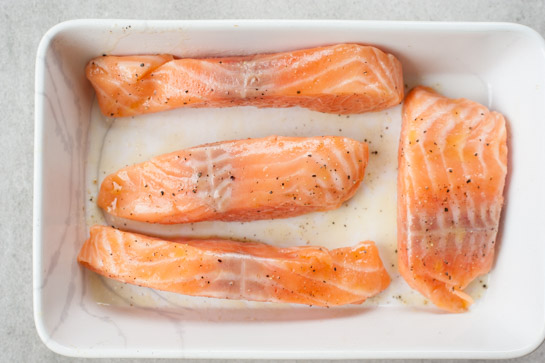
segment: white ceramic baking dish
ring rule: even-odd
[[[334,21],[168,21],[76,20],[59,24],[46,33],[39,46],[36,67],[36,84],[33,279],[35,320],[39,335],[49,348],[63,355],[93,357],[283,358],[501,358],[522,356],[541,344],[545,334],[545,240],[541,228],[544,222],[545,176],[541,163],[545,158],[544,127],[545,113],[545,48],[543,39],[531,29],[516,24]],[[220,312],[198,305],[167,310],[151,307],[104,306],[96,302],[83,269],[76,264],[76,255],[87,234],[86,212],[86,168],[89,130],[94,94],[84,75],[84,65],[93,57],[103,54],[171,53],[180,56],[211,56],[283,51],[342,42],[354,42],[376,45],[394,54],[402,61],[406,78],[413,84],[442,78],[441,91],[450,96],[470,96],[476,94],[472,84],[485,90],[477,100],[504,114],[509,122],[510,166],[499,248],[486,293],[468,313],[455,315],[413,305],[371,306],[349,309],[233,309]]]

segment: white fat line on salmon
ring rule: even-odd
[[[275,279],[266,278],[265,276],[255,276],[255,277],[246,275],[245,268],[234,273],[233,269],[229,270],[221,269],[217,269],[202,275],[197,273],[190,276],[175,279],[154,281],[153,283],[169,285],[167,284],[174,284],[192,281],[204,280],[211,283],[205,286],[204,290],[215,291],[220,291],[227,292],[227,289],[219,290],[212,289],[223,284],[229,286],[229,287],[237,285],[238,289],[238,293],[242,296],[247,296],[250,291],[247,286],[252,284],[265,285],[269,282],[275,283],[278,281],[271,281]]]
[[[93,254],[89,253],[86,254],[85,259],[85,260],[89,260],[91,256],[102,256],[101,251],[106,251],[107,255],[105,257],[109,259],[110,265],[116,265],[111,260],[112,251],[109,243],[104,243],[108,240],[106,238],[102,238],[102,249],[101,249],[99,244],[97,243],[94,244],[94,252]],[[103,267],[104,265],[104,259],[100,258],[100,259],[93,258],[97,261],[96,262],[99,267]],[[87,246],[86,251],[89,251],[89,248]]]
[[[288,260],[293,261],[291,258],[289,253],[284,256],[280,255],[280,256],[271,257],[261,256],[244,251],[239,253],[235,252],[217,252],[212,250],[213,246],[210,247],[210,249],[200,249],[199,247],[200,241],[195,243],[195,245],[191,244],[188,245],[199,250],[199,252],[204,254],[211,259],[215,259],[220,258],[223,262],[230,261],[235,261],[245,259],[249,260],[249,262],[262,263],[269,261],[283,261]],[[292,251],[294,248],[286,248],[288,251]],[[220,244],[224,241],[218,240],[217,243]],[[261,244],[258,244],[254,247],[261,247]],[[241,245],[243,245],[247,242],[240,242]],[[308,248],[302,248],[303,251]],[[231,243],[234,241],[226,241]],[[327,252],[323,252],[321,253],[327,254]],[[281,250],[285,248],[279,248]],[[181,244],[183,245],[183,241]]]
[[[485,116],[481,116],[480,113],[481,110],[478,110],[480,114],[476,117],[482,117],[486,118],[477,124],[480,126],[484,123],[484,127],[479,128],[480,132],[478,136],[478,140],[474,140],[477,145],[475,154],[478,159],[481,166],[483,176],[484,175],[488,175],[489,172],[487,163],[484,160],[484,153],[489,154],[489,147],[485,146],[488,139],[495,126],[493,122],[490,122],[490,115],[485,114]]]
[[[327,67],[321,71],[317,73],[313,74],[309,77],[303,78],[299,78],[295,80],[285,84],[280,85],[276,83],[278,78],[279,77],[272,77],[271,83],[267,84],[262,84],[260,89],[268,89],[272,90],[276,93],[287,88],[290,88],[309,81],[313,79],[321,79],[325,78],[328,73],[333,72],[337,70],[347,66],[352,63],[359,63],[364,64],[364,60],[359,59],[354,56],[354,57],[346,59],[341,62],[335,62],[335,64]],[[292,72],[291,67],[288,72]]]
[[[205,201],[207,196],[212,196],[215,210],[219,212],[223,212],[226,209],[225,204],[229,202],[231,196],[233,183],[231,176],[232,166],[229,153],[227,151],[217,148],[217,149],[206,147],[204,150],[206,158],[204,162],[207,168],[208,190],[197,190]],[[214,150],[215,156],[211,155]],[[220,168],[220,164],[224,164]]]
[[[373,73],[379,80],[384,87],[389,90],[395,94],[399,93],[395,89],[395,84],[393,81],[391,73],[394,72],[388,72],[389,70],[385,65],[381,58],[381,54],[379,52],[377,48],[372,47],[371,49],[376,59],[376,63],[370,62],[367,63],[373,72]],[[389,79],[390,83],[389,84],[383,76],[385,73]],[[377,70],[374,65],[377,64],[380,66],[381,70]]]
[[[363,159],[365,154],[364,145],[361,145],[361,149],[357,147],[348,148],[346,147],[345,146],[344,151],[349,155],[349,160],[351,163],[350,173],[356,173],[362,167],[359,165],[363,165]],[[356,151],[361,151],[361,153],[356,154]]]
[[[116,193],[122,190],[122,186],[117,183],[117,182],[114,181],[112,182],[113,186],[113,192]]]
[[[476,248],[477,248],[481,247],[476,243],[476,235],[481,233],[466,233],[464,242],[464,254],[467,254],[466,258],[470,259],[472,258],[474,253],[475,253]]]
[[[357,262],[362,260],[358,260],[354,263],[349,263],[345,261],[343,264],[339,263],[335,263],[335,259],[329,252],[326,258],[332,258],[330,269],[331,271],[333,267],[340,266],[342,269],[354,271],[358,273],[365,274],[372,274],[378,271],[382,270],[381,266],[363,266]],[[294,269],[289,270],[284,264],[284,261],[274,260],[270,260],[265,263],[268,266],[272,265],[277,269],[281,269],[289,273],[293,273],[299,276],[321,282],[324,280],[323,278],[311,276],[311,272],[302,273],[298,272]],[[298,264],[304,267],[308,267],[309,263],[308,261],[294,261],[289,262],[293,264]],[[352,251],[345,253],[347,254],[354,253],[358,251]],[[281,264],[276,263],[280,262]]]
[[[151,251],[159,253],[163,252],[171,254],[174,253],[170,247],[172,247],[172,243],[177,243],[175,242],[167,242],[158,240],[154,240],[153,243],[148,242],[139,238],[135,236],[134,240],[137,243],[131,244],[131,249],[137,251],[141,254],[146,254],[147,251]],[[183,251],[187,245],[181,245]],[[167,257],[175,257],[170,255]]]
[[[383,63],[382,59],[380,63],[384,70],[384,72],[388,77],[390,81],[389,88],[391,92],[395,94],[399,94],[401,90],[395,87],[400,84],[403,88],[403,81],[399,81],[398,74],[401,72],[396,72],[394,66],[397,62],[395,57],[391,54],[386,54],[387,63]],[[381,57],[376,57],[379,58]]]
[[[119,62],[117,68],[119,69],[120,66],[129,68],[128,73],[129,77],[124,78],[129,80],[128,83],[136,84],[137,82],[148,77],[150,71],[155,69],[172,60],[167,60],[162,57],[152,56],[152,59],[148,56],[138,56],[138,60],[132,61],[126,60]]]
[[[240,288],[239,293],[242,295],[246,290],[247,275],[246,274],[246,260],[244,259],[242,259],[240,263]]]
[[[164,56],[160,55],[139,55],[138,60],[134,61],[130,61],[125,59],[119,62],[122,63],[131,63],[129,62],[135,63],[134,68],[144,72],[141,73],[146,74],[150,70],[155,69],[168,62],[172,60],[171,56],[165,58]],[[98,58],[99,62],[102,58]]]
[[[497,229],[497,221],[499,221],[501,214],[502,207],[503,201],[503,197],[502,195],[500,200],[496,200],[495,203],[491,203],[491,205],[489,208],[489,213],[491,220],[490,225],[492,225]]]
[[[330,56],[335,54],[337,48],[341,48],[342,53],[342,46],[335,46],[333,47],[329,47],[322,49],[318,51],[312,50],[308,53],[304,55],[301,54],[299,57],[295,57],[293,54],[289,54],[290,60],[295,58],[295,61],[289,66],[295,69],[302,67],[306,67],[310,63],[322,60],[322,59]],[[287,55],[281,53],[279,58],[283,60],[285,64],[285,56]],[[299,53],[304,53],[304,51]]]
[[[402,200],[406,215],[405,216],[406,225],[404,227],[401,234],[406,236],[405,242],[406,246],[405,246],[408,258],[406,262],[409,267],[409,260],[412,255],[412,240],[413,238],[412,231],[414,227],[414,221],[412,217],[412,212],[410,207],[417,201],[413,175],[408,165],[407,154],[405,151],[400,163],[404,164],[399,166],[398,183],[400,183],[399,177],[404,169],[408,175],[402,182],[405,183],[404,194],[397,197]],[[401,140],[407,140],[406,127],[404,127],[401,136]],[[418,221],[418,228],[424,229],[419,218]],[[405,143],[403,147],[407,148],[407,143]],[[401,244],[399,247],[404,248]]]
[[[433,257],[437,257],[438,254],[445,251],[448,244],[450,238],[453,237],[455,244],[456,242],[457,234],[449,233],[438,233],[434,235],[429,235],[425,233],[413,233],[415,240],[412,242],[416,245],[419,245],[420,249],[423,254],[419,256],[415,256],[418,261],[422,260],[430,255]]]
[[[125,234],[125,233],[121,231],[116,229],[115,232],[116,239],[115,239],[118,244],[117,249],[120,252],[116,253],[120,260],[115,261],[115,252],[111,257],[113,262],[114,268],[113,273],[117,275],[123,274],[134,271],[134,270],[126,266],[130,266],[129,262],[134,264],[131,256],[129,252],[132,250],[131,246],[138,241],[138,238],[129,234]],[[127,261],[120,264],[119,261]],[[127,248],[131,249],[127,252]]]
[[[493,256],[495,243],[492,243],[495,241],[496,235],[495,231],[489,230],[479,234],[480,239],[479,240],[479,246],[478,255],[483,262],[489,261],[493,262]]]
[[[110,77],[110,78],[103,79],[110,84],[110,87],[116,89],[118,92],[117,98],[121,97],[121,93],[126,97],[132,99],[138,100],[140,98],[139,95],[135,94],[129,92],[128,87],[132,85],[127,83],[129,82],[125,82],[117,80],[116,78]],[[111,95],[103,91],[102,93],[109,99]],[[116,105],[120,105],[117,102]],[[132,108],[128,107],[126,108],[130,109]]]
[[[314,282],[318,285],[324,284],[323,280],[327,282],[325,287],[333,287],[343,292],[347,293],[351,295],[358,295],[361,297],[368,297],[369,290],[363,289],[358,289],[352,284],[349,286],[340,285],[335,283],[333,279],[326,280],[323,278],[312,276],[308,273],[300,273],[293,269],[288,269],[282,264],[267,263],[268,265],[272,265],[274,270],[280,270],[284,271],[289,274],[293,274],[299,277],[300,279]],[[359,292],[361,291],[366,291],[363,293]]]
[[[99,242],[101,243],[94,243],[97,249],[95,255],[95,256],[99,256],[103,255],[99,252],[101,249],[107,251],[107,255],[99,261],[101,266],[106,266],[109,272],[113,274],[120,274],[120,267],[115,259],[116,256],[121,255],[120,251],[124,248],[123,244],[124,242],[122,233],[116,229],[115,234],[113,239],[108,237],[105,231],[100,232],[99,236]],[[115,243],[114,247],[117,247],[117,249],[112,249],[112,243]],[[102,235],[104,237],[100,237]]]
[[[144,108],[144,109],[148,109],[152,107],[159,107],[163,108],[165,104],[163,100],[159,97],[158,98],[157,90],[161,90],[161,86],[165,83],[159,79],[155,79],[153,80],[148,78],[144,78],[138,85],[143,89],[147,88],[150,89],[154,89],[151,95],[144,99],[140,106]],[[141,97],[145,97],[144,95]],[[167,85],[168,87],[168,82]]]
[[[240,260],[236,265],[239,269],[234,268],[234,263],[231,263],[231,268],[229,270],[225,269],[216,269],[212,271],[214,276],[210,276],[210,272],[206,275],[206,279],[210,281],[210,283],[218,283],[225,281],[231,286],[238,285],[238,289],[241,294],[248,291],[247,286],[251,285],[256,283],[266,285],[264,282],[270,281],[273,282],[279,282],[278,279],[271,277],[272,273],[271,271],[261,271],[256,275],[247,274],[246,264],[246,260]],[[260,269],[263,265],[261,264],[255,264]],[[248,262],[252,262],[250,259]]]
[[[333,165],[330,154],[327,161],[322,156],[318,154],[314,154],[313,157],[321,166],[325,165],[325,169],[328,173],[328,180],[333,182],[335,189],[340,192],[344,185],[341,179],[341,176],[335,165]],[[354,152],[354,150],[352,149],[349,151]]]
[[[96,92],[102,96],[107,99],[110,99],[111,96],[101,87],[95,87]],[[130,114],[134,113],[133,109],[127,106],[122,103],[116,103],[116,106],[121,109],[126,111]],[[128,95],[128,91],[127,91],[122,88],[117,89],[122,91],[127,95]],[[112,115],[108,115],[109,118]],[[127,96],[130,97],[132,96]]]
[[[117,208],[117,197],[115,197],[111,203],[107,207],[107,212],[113,214],[114,214],[114,212]]]
[[[495,120],[496,118],[496,123],[498,123],[500,128],[500,132],[498,136],[499,141],[500,140],[505,140],[506,138],[506,130],[505,123],[502,115],[494,112]],[[500,148],[502,147],[502,143],[500,142],[495,142],[496,146],[497,147],[493,148],[494,153],[494,156],[498,163],[504,175],[507,173],[507,164],[501,161],[500,158]]]
[[[435,96],[424,97],[419,95],[418,92],[415,96],[413,92],[410,96],[414,99],[408,105],[406,102],[403,106],[406,110],[405,114],[413,116],[416,115],[422,115],[438,102],[439,98]],[[410,119],[412,120],[415,118],[413,117]]]
[[[224,206],[230,201],[232,194],[232,185],[233,181],[228,177],[222,181],[217,187],[214,192],[213,197],[216,202],[216,211],[220,212],[224,212],[227,208]]]
[[[394,67],[397,63],[397,60],[395,56],[391,54],[387,54],[387,55],[389,62],[390,68],[389,66],[387,74],[388,73],[395,76],[395,79],[391,80],[395,90],[395,85],[399,85],[403,86],[403,72],[396,72]],[[397,89],[397,93],[401,93],[402,90]]]
[[[321,178],[316,178],[315,184],[319,186],[321,191],[325,197],[325,202],[328,204],[333,204],[339,201],[339,197],[330,191],[332,185],[329,181],[327,182],[325,181]],[[331,181],[331,177],[327,179]],[[349,189],[351,188],[347,188],[345,189]]]
[[[434,250],[442,252],[441,254],[447,251],[449,236],[448,234],[442,234],[436,239],[434,247]],[[445,228],[445,226],[440,226],[441,229]]]
[[[412,234],[418,237],[429,236],[440,236],[448,234],[452,234],[453,235],[461,233],[485,232],[491,230],[489,229],[494,228],[495,224],[491,224],[487,226],[477,227],[447,227],[440,229],[433,228],[429,228],[427,231],[419,229],[412,229]]]
[[[443,284],[443,288],[448,292],[448,294],[454,295],[458,295],[459,294],[457,286],[458,282],[453,280],[449,280],[447,276],[443,274],[439,273],[435,274],[432,274],[427,271],[423,274],[426,278],[436,280],[436,282]],[[430,288],[432,286],[426,286],[426,288]],[[429,295],[431,295],[431,292],[428,292]],[[464,295],[466,294],[461,293]],[[453,289],[454,286],[454,291]]]
[[[316,154],[314,149],[307,148],[308,151],[303,152],[299,155],[294,158],[287,160],[283,160],[280,164],[282,165],[276,165],[273,167],[277,168],[288,169],[293,166],[295,166],[302,161],[316,162],[315,157],[320,157],[320,155]],[[250,167],[257,169],[261,169],[261,168],[269,165],[269,161],[264,158],[260,158],[264,162],[253,163]],[[344,162],[344,165],[340,166],[346,167],[347,165],[340,153],[340,151],[333,147],[328,148],[328,150],[335,152],[338,158],[340,163]],[[297,174],[303,173],[302,172],[301,168],[297,168],[297,173],[287,176],[282,176],[283,179],[293,177]],[[327,163],[317,164],[318,167],[326,164],[328,168],[335,168],[329,160]],[[346,172],[350,172],[354,173],[357,168],[352,168]],[[319,162],[321,162],[325,159],[321,158]],[[275,176],[271,176],[269,179],[275,178]],[[337,167],[338,171],[342,168]],[[354,151],[350,148],[351,153]],[[311,157],[307,156],[311,154]],[[269,175],[273,175],[270,172]]]
[[[469,173],[466,167],[468,163],[465,159],[464,155],[464,151],[467,146],[467,138],[465,138],[463,143],[460,143],[463,145],[457,145],[456,149],[458,152],[458,157],[460,164],[459,164],[462,169],[464,178],[466,179],[466,183],[469,183],[471,180],[472,174]],[[464,199],[465,203],[463,205],[465,208],[466,214],[469,221],[470,226],[476,225],[475,216],[475,205],[473,193],[470,190],[468,197]],[[463,117],[462,125],[465,129],[469,128],[468,124]]]
[[[491,206],[489,203],[485,203],[481,202],[480,204],[479,213],[480,220],[482,225],[486,226],[491,224],[490,211]],[[480,196],[484,201],[485,199],[485,193],[483,192],[482,191]],[[493,201],[496,202],[491,204],[496,204],[497,202],[498,201]]]
[[[259,283],[259,288],[252,289],[251,291],[246,290],[244,294],[237,294],[229,295],[227,290],[220,289],[214,290],[207,288],[201,289],[202,293],[198,293],[199,296],[206,296],[216,298],[234,297],[238,296],[245,300],[267,302],[277,302],[286,303],[286,300],[277,298],[277,297],[268,293],[264,287],[272,287],[276,289],[283,290],[286,294],[299,297],[303,300],[310,301],[312,305],[332,305],[327,303],[327,300],[318,299],[308,294],[300,293],[294,290],[287,289],[287,288],[276,281],[272,281],[270,278],[266,280],[255,281]],[[222,282],[224,280],[220,280],[218,283]],[[262,283],[262,281],[266,281],[266,283]],[[274,295],[280,295],[279,293]]]
[[[207,90],[213,89],[216,85],[210,81],[212,81],[209,75],[198,73],[189,68],[179,66],[178,63],[171,61],[160,67],[152,73],[155,75],[153,81],[159,85],[162,84],[162,90],[165,95],[180,95],[185,96],[185,89],[175,88],[171,81],[164,84],[160,82],[160,76],[165,74],[167,79],[168,77],[173,76],[180,79],[184,79],[185,84],[189,84],[192,85],[196,83],[200,83],[204,85]],[[200,98],[204,95],[200,93],[194,96]]]
[[[135,70],[140,71],[141,67],[140,66],[141,61],[131,61],[125,60],[117,62],[116,71],[117,75],[122,77],[125,82],[129,84],[135,84],[139,79],[136,75]]]
[[[492,212],[495,212],[498,205],[500,206],[500,212],[503,199],[502,195],[498,199],[494,199],[491,203],[486,201],[486,203],[482,202],[480,204],[480,209],[479,218],[480,216],[481,225],[488,229],[495,228],[500,217],[498,213],[498,215]],[[484,192],[481,193],[484,201],[485,194]]]
[[[162,180],[175,181],[177,182],[182,180],[188,183],[192,181],[193,173],[189,175],[184,169],[183,171],[185,175],[179,175],[180,171],[179,166],[165,163],[157,158],[153,158],[146,162],[136,165],[143,175],[144,174],[146,182],[152,188],[158,189],[163,187]],[[171,160],[175,158],[171,156]],[[193,161],[189,161],[188,164],[192,162]]]
[[[419,179],[414,175],[413,170],[414,163],[412,157],[414,155],[414,151],[408,151],[408,142],[405,142],[404,147],[406,150],[404,153],[404,158],[403,162],[405,166],[406,174],[406,181],[404,181],[410,185],[405,190],[406,201],[405,201],[407,213],[407,222],[409,226],[409,233],[412,228],[414,220],[418,221],[418,228],[423,230],[428,228],[427,223],[423,223],[423,219],[416,214],[414,218],[412,218],[413,214],[413,209],[418,209],[422,202],[419,194],[415,186],[417,184],[415,180]],[[406,134],[402,135],[402,140],[408,140],[408,138]],[[407,240],[409,244],[410,239],[408,238]],[[409,191],[411,192],[409,196]]]
[[[348,173],[349,172],[353,173],[357,168],[357,164],[355,167],[348,162],[345,157],[347,155],[345,150],[344,154],[337,148],[331,148],[331,150],[334,155],[338,160],[341,166],[342,170],[344,170]]]
[[[243,100],[247,97],[248,89],[249,80],[255,76],[253,70],[254,67],[255,69],[255,62],[248,60],[243,60],[241,64],[243,79],[242,89],[240,91],[240,95]]]
[[[459,228],[454,231],[448,236],[452,236],[454,241],[453,242],[456,248],[456,256],[455,258],[461,255],[462,253],[463,248],[465,248],[464,243],[465,237],[466,239],[467,230],[463,228]]]
[[[214,59],[211,61],[206,60],[206,61],[199,62],[199,66],[203,69],[206,68],[208,74],[215,76],[216,75],[229,75],[235,80],[239,83],[243,84],[243,76],[240,71],[236,66],[243,63],[241,62],[229,62],[236,67],[229,68],[225,66],[229,63],[218,63],[221,59],[220,57],[218,60]],[[225,82],[215,81],[225,86]]]
[[[305,151],[305,152],[301,151],[301,153],[295,157],[288,160],[284,159],[281,161],[276,161],[276,165],[273,166],[276,168],[280,168],[280,163],[283,168],[288,168],[295,165],[296,166],[302,160],[307,160],[308,154],[312,154],[313,150]],[[270,152],[271,153],[264,154],[262,158],[259,158],[260,162],[254,162],[249,166],[257,170],[257,169],[261,170],[265,167],[270,166],[270,162],[266,156],[269,156],[277,153]],[[281,157],[284,156],[280,153],[278,153]],[[256,155],[260,155],[257,152]]]
[[[161,289],[162,285],[166,291],[173,291],[167,288],[169,285],[185,283],[196,281],[204,280],[213,282],[214,278],[211,278],[210,274],[205,274],[185,273],[183,274],[178,274],[176,278],[166,279],[162,276],[158,276],[155,278],[152,277],[154,276],[138,277],[134,280],[129,280],[135,283]],[[140,271],[135,268],[126,272],[125,275],[131,277],[130,273],[139,273]],[[207,276],[204,278],[202,277]]]
[[[217,61],[211,62],[203,61],[198,63],[203,76],[198,75],[199,80],[207,85],[212,92],[219,97],[225,96],[228,91],[230,97],[237,96],[244,82],[244,75],[239,70],[235,69],[231,70],[224,67],[221,67]]]
[[[373,266],[375,267],[367,266],[361,266],[361,264],[353,264],[347,263],[343,265],[342,265],[344,269],[366,274],[371,274],[381,270],[381,267]]]
[[[153,85],[149,88],[153,89],[152,95],[148,96],[148,98],[144,100],[143,106],[148,107],[157,107],[161,109],[165,108],[164,98],[162,98],[170,95],[174,95],[180,91],[175,89],[170,82],[164,81],[158,77],[154,77],[154,79],[148,79],[147,77],[142,86],[149,82]]]
[[[453,176],[450,170],[452,170],[451,166],[447,164],[445,157],[447,145],[447,135],[451,133],[457,125],[457,123],[453,118],[447,117],[449,124],[441,126],[441,132],[437,138],[439,142],[438,146],[441,165],[434,176],[434,180],[439,180],[438,174],[446,177],[448,184],[448,188],[454,188],[456,184],[453,180]],[[441,216],[446,214],[451,215],[456,226],[460,223],[461,211],[461,206],[458,199],[451,196],[448,199],[450,203],[444,208],[448,208],[448,212],[442,211]],[[429,117],[430,121],[426,123],[425,128],[420,128],[419,131],[423,134],[424,131],[430,129],[437,121],[440,117],[440,121],[444,120],[443,116],[453,111],[456,105],[450,103],[444,106],[443,110],[432,117]],[[432,186],[435,194],[440,196],[441,192],[434,182]],[[426,153],[422,142],[421,149],[424,154]],[[453,194],[456,191],[452,190]]]
[[[189,256],[185,255],[174,257],[170,256],[166,257],[159,252],[157,252],[152,255],[156,258],[152,260],[130,259],[130,264],[127,260],[124,265],[132,265],[146,267],[150,267],[158,265],[167,264],[180,264],[178,263],[183,262],[187,263],[196,260],[201,257],[195,256]]]
[[[380,93],[380,84],[377,82],[372,83],[368,82],[366,78],[362,76],[359,76],[348,79],[346,79],[339,83],[337,83],[329,87],[322,90],[321,93],[333,93],[338,90],[341,91],[343,87],[349,84],[353,83],[357,83],[361,84],[362,88],[365,87],[368,91],[373,90],[371,91],[376,91],[378,95],[383,96]]]
[[[284,266],[277,263],[283,264],[284,259],[276,257],[272,258],[244,254],[230,253],[217,253],[209,251],[200,251],[210,255],[211,259],[219,258],[224,259],[224,262],[238,262],[242,264],[247,261],[259,265],[272,265],[287,270]],[[123,260],[130,261],[129,256],[126,252],[125,245],[132,245],[132,241],[136,240],[135,244],[149,244],[148,249],[156,249],[168,246],[170,242],[158,241],[148,242],[129,235],[125,237],[122,241],[116,241],[119,246],[119,255]],[[174,258],[162,258],[155,261],[136,261],[129,265],[135,266],[132,270],[128,270],[129,273],[142,266],[146,266],[158,264],[177,264],[181,260],[187,260],[188,256],[182,256]],[[370,273],[380,270],[376,267],[369,267],[364,268],[360,266],[351,264],[342,265],[345,269],[349,269],[364,273]],[[177,282],[188,281],[187,277],[176,280],[170,280]],[[324,252],[324,258],[331,255],[328,253]],[[122,233],[116,230],[116,237]],[[102,238],[101,241],[107,241],[107,238]],[[183,249],[183,243],[180,243],[180,248]],[[195,261],[196,257],[188,257]],[[289,260],[298,264],[299,261]],[[149,282],[155,282],[156,280],[150,279]],[[215,268],[214,273],[220,270]],[[162,280],[157,283],[166,283]],[[222,270],[222,273],[227,273],[227,271]],[[309,264],[303,261],[302,264]],[[306,275],[301,275],[310,278],[312,278]],[[240,272],[246,272],[242,270]]]
[[[403,121],[407,120],[407,124],[417,128],[417,130],[423,132],[422,128],[426,127],[425,131],[428,132],[428,129],[436,119],[444,115],[446,112],[439,110],[435,110],[433,109],[441,106],[436,104],[440,101],[439,99],[430,97],[430,98],[423,100],[425,101],[417,100],[411,100],[409,104],[402,105],[407,109],[404,110]],[[419,119],[423,118],[426,117],[425,123],[421,123],[418,127],[413,124]],[[418,103],[416,108],[415,104]],[[407,127],[408,130],[411,127]]]
[[[133,183],[132,182],[126,170],[122,170],[118,172],[117,175],[121,180],[129,184],[129,183]]]

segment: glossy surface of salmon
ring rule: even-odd
[[[490,271],[494,258],[494,250],[503,200],[502,196],[507,170],[507,153],[505,120],[501,114],[489,111],[486,107],[465,99],[448,99],[427,88],[417,87],[408,94],[403,107],[403,120],[399,151],[398,204],[398,250],[400,272],[411,287],[419,291],[439,307],[452,312],[464,312],[473,301],[463,290],[474,278]]]
[[[112,215],[142,222],[168,224],[185,223],[209,220],[244,221],[290,217],[310,212],[334,209],[353,196],[362,181],[368,160],[368,144],[343,137],[313,137],[305,138],[272,136],[266,138],[229,141],[203,145],[160,156],[143,163],[127,167],[106,177],[102,183],[98,197],[98,205]]]
[[[344,114],[381,110],[399,104],[403,98],[403,82],[401,64],[394,56],[373,47],[354,44],[342,44],[331,46],[282,53],[226,58],[193,59],[175,59],[170,55],[119,56],[104,56],[90,60],[85,73],[95,89],[100,107],[104,115],[112,117],[121,117],[162,111],[182,107],[228,107],[233,106],[288,107],[299,106],[322,112]]]
[[[318,247],[302,247],[280,248],[253,242],[237,242],[229,240],[201,240],[167,241],[114,229],[106,226],[93,226],[91,230],[91,236],[84,244],[78,256],[78,263],[102,275],[124,282],[187,295],[247,300],[304,304],[322,306],[330,306],[359,303],[383,290],[388,286],[390,279],[384,268],[374,242],[362,242],[355,246],[329,250]]]

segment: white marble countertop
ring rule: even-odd
[[[0,60],[0,94],[1,111],[0,156],[3,176],[0,180],[2,207],[0,211],[0,225],[2,240],[0,258],[0,312],[2,319],[0,326],[0,361],[10,362],[27,361],[74,361],[49,351],[39,338],[34,325],[32,309],[32,217],[34,70],[36,51],[41,37],[50,27],[64,20],[80,18],[177,19],[267,18],[272,19],[347,19],[372,20],[476,21],[495,21],[514,22],[530,26],[545,37],[545,0],[512,1],[508,0],[451,0],[431,0],[313,1],[309,0],[289,1],[232,1],[202,0],[198,1],[168,0],[160,2],[144,1],[112,1],[96,0],[91,2],[59,0],[55,1],[22,0],[18,2],[0,1],[0,49],[3,56]],[[543,343],[535,352],[516,360],[522,362],[545,362],[545,347]]]

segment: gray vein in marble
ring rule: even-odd
[[[151,293],[156,296],[162,301],[173,307],[182,308],[185,310],[192,311],[196,310],[195,309],[189,308],[179,304],[177,304],[170,300],[166,298],[158,291],[151,289]]]
[[[73,201],[71,199],[68,204],[68,211],[67,218],[64,222],[65,226],[60,241],[51,257],[47,266],[45,275],[39,288],[42,289],[47,285],[49,278],[55,270],[62,250],[67,240],[68,228],[73,217],[72,208]],[[48,96],[44,96],[50,105],[55,125],[61,129],[63,128],[58,126],[59,124],[58,118],[52,106],[52,103]],[[73,182],[73,158],[72,156],[68,175],[70,188],[72,189],[74,185]],[[62,144],[66,146],[67,152],[71,152],[73,148],[71,138],[68,138],[69,142]],[[58,137],[62,134],[56,133]],[[54,85],[56,82],[50,82]],[[48,67],[48,73],[51,74],[50,72]],[[57,90],[55,86],[55,93]],[[64,118],[63,114],[60,115]],[[65,120],[63,124],[66,124]]]
[[[68,308],[71,304],[73,300],[76,286],[74,281],[70,280],[64,304],[62,309],[61,314],[55,326],[50,331],[48,340],[51,340],[58,330],[61,325],[65,320],[68,314]],[[71,273],[75,272],[73,267]]]
[[[62,126],[60,123],[56,113],[51,100],[50,97],[45,96],[47,100],[50,105],[54,118],[56,135],[59,137],[64,147],[66,153],[73,153],[73,140],[70,138],[67,125],[66,116],[64,112],[64,107],[62,107],[60,97],[58,97],[59,93],[57,86],[57,81],[52,72],[49,61],[45,61],[45,67],[47,75],[50,79],[49,83],[53,87],[53,91],[55,95],[57,95],[56,99],[57,107],[60,113],[60,121],[62,122]],[[59,67],[60,68],[59,60],[55,58]],[[62,70],[60,73],[63,74]]]
[[[88,289],[87,285],[87,275],[92,272],[84,270],[80,275],[81,277],[79,281],[82,287],[82,293],[81,293],[79,305],[85,313],[102,321],[113,326],[116,330],[118,336],[122,339],[123,343],[123,347],[127,348],[127,338],[120,327],[110,317],[106,315],[99,315],[91,313],[87,307],[85,303]],[[94,347],[100,344],[98,342],[92,346]],[[107,342],[111,344],[111,341]]]
[[[184,312],[172,312],[162,311],[156,308],[150,308],[137,305],[118,293],[107,284],[106,285],[101,278],[101,283],[103,287],[115,295],[120,299],[128,306],[135,311],[143,311],[147,313],[152,313],[161,317],[165,318],[168,322],[172,324],[175,331],[180,341],[181,347],[183,347],[184,337],[183,339],[184,332],[181,326],[182,322],[178,319],[184,317]],[[118,330],[123,334],[121,329]],[[158,295],[155,291],[151,290],[156,294]],[[163,298],[162,300],[169,301]],[[111,322],[115,325],[115,323]],[[110,318],[107,319],[111,320]]]

